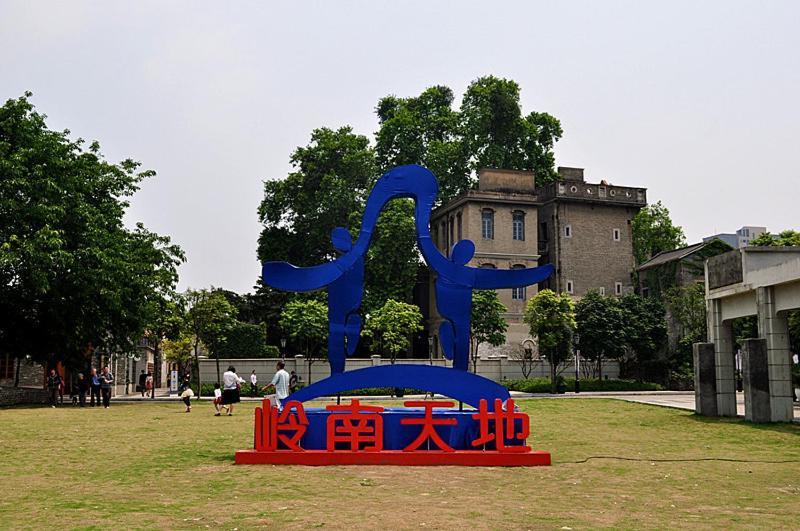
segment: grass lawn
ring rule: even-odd
[[[796,528],[800,525],[800,425],[753,426],[738,420],[700,419],[685,411],[602,399],[522,400],[520,406],[532,416],[532,446],[552,452],[554,466],[522,469],[440,467],[319,467],[233,466],[234,451],[252,446],[252,403],[241,406],[234,417],[212,417],[212,407],[206,402],[184,415],[182,403],[112,404],[111,409],[0,408],[0,528],[281,528],[377,528],[386,530],[420,528],[520,529],[718,527]],[[710,457],[742,461],[659,462],[655,459],[705,459]],[[618,456],[641,461],[609,459],[585,459],[592,456]]]

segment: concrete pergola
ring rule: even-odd
[[[745,340],[742,349],[742,364],[745,398],[745,418],[757,422],[787,422],[793,419],[793,392],[791,379],[792,357],[790,353],[787,314],[791,310],[800,309],[800,247],[747,247],[710,258],[705,264],[705,276],[709,343],[694,344],[696,412],[703,415],[736,416],[735,357],[732,321],[740,317],[757,316],[759,338]]]

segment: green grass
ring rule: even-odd
[[[233,417],[213,417],[209,403],[198,405],[187,415],[179,403],[114,404],[110,409],[0,408],[0,528],[70,528],[93,529],[118,528],[376,528],[387,529],[450,528],[465,524],[477,529],[644,528],[695,527],[795,528],[800,520],[800,425],[750,425],[738,420],[702,419],[684,411],[604,399],[521,400],[521,407],[531,415],[532,446],[552,452],[554,466],[524,469],[436,467],[319,467],[233,466],[234,450],[251,447],[253,403],[241,406]],[[705,459],[709,458],[735,459],[740,461],[660,462],[666,459]],[[634,461],[614,459],[586,459],[594,456],[612,456],[638,459]]]

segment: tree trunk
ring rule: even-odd
[[[18,387],[19,385],[19,381],[20,367],[22,360],[21,356],[16,358],[17,361],[15,375],[14,387]]]
[[[598,354],[598,380],[602,381],[602,361],[603,357],[601,353],[599,356]]]
[[[198,387],[198,393],[197,391],[198,400],[201,393],[200,373],[199,360],[198,343],[196,340],[194,347],[194,364],[193,371],[196,372],[196,380]]]
[[[551,394],[555,394],[557,393],[556,384],[556,366],[553,362],[551,357],[549,361],[550,365],[551,383]]]
[[[216,365],[217,379],[217,383],[221,385],[221,377],[219,359],[219,355],[215,354]]]

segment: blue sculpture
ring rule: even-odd
[[[443,255],[432,242],[430,231],[430,216],[438,191],[436,177],[428,169],[415,165],[395,167],[378,179],[367,200],[359,234],[354,244],[347,229],[339,228],[333,230],[332,239],[335,248],[343,254],[330,262],[316,266],[300,268],[285,262],[268,262],[263,264],[262,273],[264,283],[278,289],[289,291],[309,291],[329,287],[329,329],[328,356],[333,376],[344,371],[345,354],[351,355],[355,350],[362,321],[357,311],[362,299],[364,275],[364,258],[381,211],[390,200],[404,197],[415,200],[415,223],[418,245],[426,262],[436,273],[435,291],[438,311],[445,320],[440,327],[440,340],[445,357],[453,360],[454,368],[464,371],[468,369],[469,344],[472,290],[521,287],[538,283],[547,278],[554,270],[550,264],[541,267],[507,270],[484,269],[465,266],[475,253],[474,243],[464,239],[454,246],[450,258]]]

